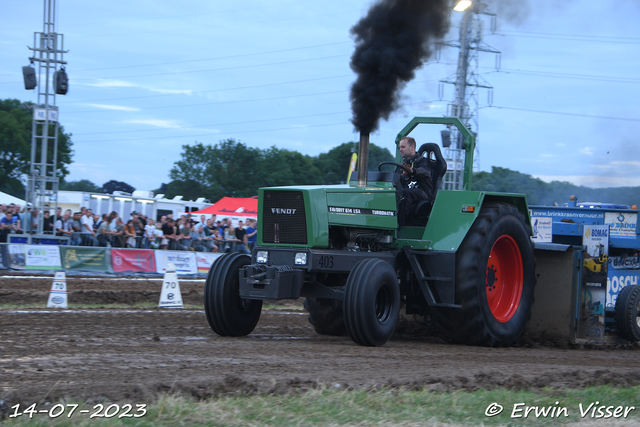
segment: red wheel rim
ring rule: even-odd
[[[519,306],[523,288],[523,269],[521,253],[517,244],[511,236],[507,235],[502,235],[497,239],[492,248],[489,257],[486,273],[486,293],[489,307],[494,317],[500,322],[507,322],[514,316]]]

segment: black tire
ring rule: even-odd
[[[640,341],[640,286],[636,285],[628,285],[619,292],[615,306],[615,323],[620,337],[633,342]]]
[[[342,301],[333,299],[309,297],[304,302],[304,306],[309,313],[308,320],[318,334],[334,336],[343,336],[347,334],[344,319],[343,305]]]
[[[230,253],[221,256],[212,264],[205,283],[204,302],[206,317],[211,329],[217,334],[223,336],[246,336],[253,331],[260,317],[263,301],[243,299],[239,297],[239,270],[251,261],[250,256],[239,253]]]
[[[498,347],[515,345],[521,337],[531,316],[531,310],[534,302],[535,274],[534,246],[530,238],[530,227],[515,206],[503,203],[492,203],[484,205],[458,251],[456,263],[456,301],[463,309],[450,311],[453,329],[449,331],[462,344]]]
[[[366,346],[379,346],[385,344],[392,336],[398,321],[400,306],[400,298],[398,280],[395,270],[391,265],[379,259],[372,258],[358,262],[350,273],[346,282],[344,304],[344,318],[347,332],[355,343]]]

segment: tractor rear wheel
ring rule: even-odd
[[[504,203],[490,203],[483,207],[464,240],[459,250],[456,265],[456,301],[463,308],[452,312],[453,334],[459,342],[466,344],[498,347],[514,345],[520,338],[530,318],[534,298],[535,276],[535,262],[533,244],[530,239],[530,228],[523,215],[515,206]]]
[[[640,341],[640,286],[636,285],[628,285],[619,292],[615,306],[615,323],[620,337],[633,342]]]
[[[400,302],[399,284],[396,272],[392,266],[383,260],[373,258],[363,260],[357,263],[349,274],[345,287],[344,306],[344,318],[347,332],[355,343],[365,346],[380,346],[386,343],[393,334],[399,318]]]
[[[239,297],[239,270],[246,265],[250,264],[251,258],[247,255],[239,253],[230,253],[221,256],[212,264],[205,283],[204,302],[206,318],[212,330],[217,334],[223,336],[246,336],[253,331],[260,317],[263,301],[243,299]]]
[[[334,299],[307,297],[304,303],[304,307],[309,313],[308,320],[318,334],[336,336],[344,336],[346,333],[344,318],[343,305],[342,301]]]

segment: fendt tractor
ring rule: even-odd
[[[455,126],[463,136],[465,150],[463,191],[438,189],[433,202],[423,201],[413,207],[406,225],[398,228],[397,205],[401,184],[401,158],[397,150],[395,162],[382,162],[376,172],[367,172],[369,135],[360,135],[359,173],[354,172],[349,184],[324,186],[290,186],[259,189],[258,242],[251,256],[237,253],[225,254],[216,260],[209,271],[205,287],[205,312],[210,327],[220,336],[245,336],[252,332],[260,317],[263,301],[304,298],[310,322],[319,334],[349,335],[355,343],[366,346],[381,346],[390,339],[397,325],[402,303],[407,315],[423,315],[426,323],[435,326],[447,340],[464,344],[488,346],[511,346],[519,340],[531,315],[535,282],[535,261],[527,202],[524,195],[471,190],[475,137],[458,118],[418,118],[413,119],[397,136],[396,144],[420,124]],[[430,160],[437,190],[448,167],[437,143],[426,143],[417,151]]]

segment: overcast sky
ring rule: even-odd
[[[64,131],[71,133],[75,153],[67,180],[88,179],[100,186],[111,179],[125,181],[139,190],[152,190],[169,181],[169,171],[187,143],[215,144],[230,137],[256,148],[278,147],[315,155],[358,137],[350,121],[349,87],[356,78],[348,64],[355,45],[348,31],[369,10],[370,0],[247,0],[243,2],[143,0],[100,2],[81,0],[58,0],[56,31],[63,34],[70,86],[67,96],[56,96]],[[591,187],[640,186],[640,25],[640,2],[636,0],[524,1],[494,0],[491,11],[497,13],[497,32],[492,34],[487,19],[484,42],[502,52],[499,72],[494,53],[481,53],[478,72],[494,87],[491,107],[485,89],[478,94],[480,170],[490,171],[492,166],[504,167],[545,179],[566,181]],[[36,102],[36,92],[24,90],[21,67],[27,64],[35,32],[43,31],[43,0],[0,1],[0,97]],[[404,89],[403,106],[371,136],[371,142],[395,152],[394,137],[413,116],[443,116],[454,95],[453,87],[447,84],[441,101],[437,82],[455,73],[458,50],[449,47],[416,73],[416,78]],[[460,14],[453,11],[449,40],[457,40]],[[427,142],[418,132],[418,143]],[[505,6],[520,4],[520,9]]]

